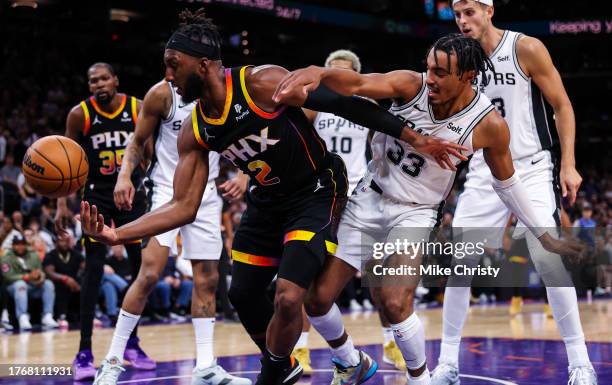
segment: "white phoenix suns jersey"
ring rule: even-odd
[[[441,168],[432,156],[419,153],[409,144],[393,137],[376,133],[372,141],[373,159],[377,160],[375,165],[376,170],[371,177],[381,190],[384,196],[403,203],[422,204],[439,204],[445,200],[454,182],[456,172]],[[427,89],[425,82],[425,74],[422,74],[422,86],[416,97],[402,105],[393,104],[389,111],[403,120],[414,130],[424,135],[431,135],[452,142],[460,144],[468,148],[464,153],[467,157],[473,153],[472,134],[475,127],[494,107],[486,96],[477,91],[472,101],[462,110],[445,120],[436,120],[429,104]],[[460,163],[459,159],[451,157],[456,165]]]
[[[366,155],[368,129],[343,118],[330,113],[323,112],[319,112],[316,117],[314,125],[320,137],[324,139],[329,150],[340,155],[346,165],[349,183],[349,189],[348,194],[350,195],[355,187],[366,171],[367,164]]]
[[[486,94],[508,124],[511,135],[510,148],[513,159],[521,159],[533,155],[542,150],[550,149],[552,145],[552,139],[548,123],[543,95],[533,80],[524,73],[520,67],[516,49],[518,40],[524,35],[519,33],[505,30],[499,45],[490,56],[494,66],[495,71],[487,71],[488,84],[484,85],[481,78],[479,78],[480,91]],[[483,157],[480,152],[474,156]]]
[[[173,189],[173,180],[179,157],[177,143],[178,136],[183,120],[191,117],[191,113],[196,104],[195,102],[187,104],[183,103],[181,96],[177,94],[176,90],[170,83],[164,82],[170,87],[172,95],[172,106],[167,118],[161,121],[154,135],[155,141],[155,146],[152,163],[149,169],[149,177],[156,186],[160,186]],[[214,180],[219,174],[219,154],[211,151],[209,154],[209,166],[208,183]]]

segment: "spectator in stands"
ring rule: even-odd
[[[153,309],[154,317],[160,320],[167,320],[168,318],[176,320],[185,320],[180,314],[185,314],[191,300],[193,284],[191,280],[180,275],[176,268],[176,256],[170,255],[166,265],[155,288],[150,297],[150,302]],[[177,293],[177,297],[176,302],[172,311],[171,310],[172,305],[171,300],[173,291]]]
[[[10,249],[12,245],[12,241],[15,236],[22,235],[16,228],[15,230],[12,219],[4,214],[5,213],[0,212],[0,219],[2,220],[2,224],[0,230],[0,238],[2,241],[0,248],[5,251]]]
[[[127,260],[125,248],[121,245],[111,247],[111,253],[104,267],[104,273],[100,288],[105,300],[106,310],[106,314],[111,320],[114,326],[119,312],[118,303],[119,305],[119,298],[123,296],[128,286],[128,282],[131,280],[131,268]]]
[[[29,330],[32,328],[28,311],[28,295],[31,294],[33,298],[42,297],[43,307],[42,325],[46,328],[53,328],[58,326],[57,322],[53,319],[53,310],[55,299],[55,289],[53,283],[47,279],[42,269],[41,262],[36,253],[28,249],[25,238],[20,235],[12,237],[12,248],[3,255],[2,260],[2,270],[3,280],[6,284],[10,296],[14,299],[17,319],[21,330]]]
[[[64,325],[69,321],[77,321],[73,319],[68,320],[70,314],[78,315],[78,305],[74,307],[75,311],[70,313],[68,310],[70,304],[78,304],[80,290],[79,277],[79,273],[84,267],[85,260],[83,255],[71,247],[72,241],[70,235],[67,235],[58,237],[55,249],[46,254],[43,264],[45,273],[55,284],[56,297],[55,308],[60,325]]]
[[[596,222],[592,218],[593,212],[592,207],[589,203],[585,203],[582,209],[582,217],[574,222],[574,227],[576,230],[576,234],[578,238],[587,244],[589,248],[593,249],[595,246],[595,232]]]

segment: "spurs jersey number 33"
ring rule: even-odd
[[[438,204],[445,200],[454,182],[456,173],[451,170],[441,168],[432,156],[419,153],[409,144],[387,135],[376,133],[374,137],[372,146],[373,152],[384,152],[372,154],[377,161],[378,172],[373,175],[373,179],[387,197],[403,203],[430,204]],[[472,132],[476,125],[489,113],[495,109],[488,98],[480,92],[476,92],[471,102],[462,110],[447,119],[439,120],[435,118],[429,102],[425,84],[425,74],[422,74],[422,87],[417,96],[410,101],[402,105],[393,104],[389,111],[404,120],[409,127],[423,135],[430,135],[463,145],[469,149],[463,154],[468,156],[473,153],[472,140]],[[450,158],[455,160],[455,164],[460,164],[460,159]]]

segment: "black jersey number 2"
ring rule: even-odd
[[[395,148],[387,150],[387,156],[390,161],[397,166],[400,166],[401,170],[406,174],[412,177],[418,177],[422,169],[425,164],[425,159],[417,153],[409,153],[406,155],[404,149],[400,143],[395,139]],[[401,161],[405,158],[411,161],[408,163]]]

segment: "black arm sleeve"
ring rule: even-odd
[[[317,89],[309,93],[303,107],[316,111],[327,112],[340,116],[352,122],[376,131],[378,131],[399,139],[406,124],[397,117],[366,99],[354,96],[349,97],[341,95],[332,91],[324,85],[320,85]]]

